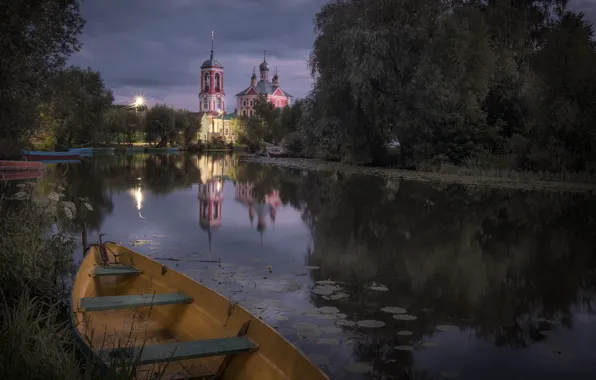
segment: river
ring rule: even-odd
[[[239,161],[233,156],[154,155],[139,154],[89,157],[79,164],[50,165],[43,180],[63,185],[67,198],[88,197],[94,210],[83,214],[89,243],[96,241],[99,232],[106,233],[106,239],[128,245],[188,275],[241,304],[263,318],[322,367],[334,379],[575,379],[596,379],[596,317],[594,312],[596,280],[596,199],[590,195],[494,190],[483,188],[312,171],[290,170]],[[208,198],[206,189],[220,193],[220,198]]]

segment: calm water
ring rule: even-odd
[[[90,158],[80,164],[51,167],[45,180],[63,184],[69,197],[90,197],[95,211],[84,216],[88,242],[94,242],[99,231],[109,234],[106,238],[128,245],[202,282],[261,316],[307,354],[335,379],[596,379],[596,318],[594,313],[596,277],[596,201],[588,196],[496,191],[479,188],[388,180],[375,177],[345,177],[329,173],[293,171],[239,162],[231,157],[123,155]],[[221,259],[221,265],[199,261]]]

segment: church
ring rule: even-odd
[[[212,32],[212,44],[210,58],[201,64],[201,79],[199,96],[199,109],[198,116],[201,121],[201,130],[198,137],[202,141],[208,141],[214,137],[221,136],[227,142],[233,142],[237,139],[231,127],[231,121],[239,116],[255,116],[254,105],[260,95],[266,95],[268,100],[277,108],[282,108],[291,104],[292,96],[280,87],[277,69],[273,78],[269,81],[270,66],[267,61],[265,52],[263,62],[259,65],[260,73],[260,78],[258,82],[254,67],[249,87],[236,94],[237,104],[235,111],[230,114],[225,114],[226,105],[224,85],[224,66],[218,61],[214,59],[213,38]]]

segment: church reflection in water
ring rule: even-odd
[[[226,183],[235,185],[235,199],[247,208],[251,227],[253,227],[255,215],[257,219],[256,229],[262,236],[269,222],[272,228],[275,222],[277,211],[281,203],[279,189],[274,189],[262,197],[257,197],[254,192],[254,184],[249,182],[235,182],[228,175],[233,163],[225,159],[216,160],[210,159],[199,159],[198,165],[201,170],[201,182],[198,187],[199,213],[200,227],[209,235],[209,244],[211,248],[212,233],[216,231],[222,224],[222,213],[224,198],[224,189]]]

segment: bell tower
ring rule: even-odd
[[[201,87],[199,95],[199,108],[200,112],[206,112],[211,115],[218,115],[220,110],[225,110],[224,72],[223,67],[218,61],[214,59],[214,33],[212,30],[212,45],[209,59],[203,62],[201,66]]]

